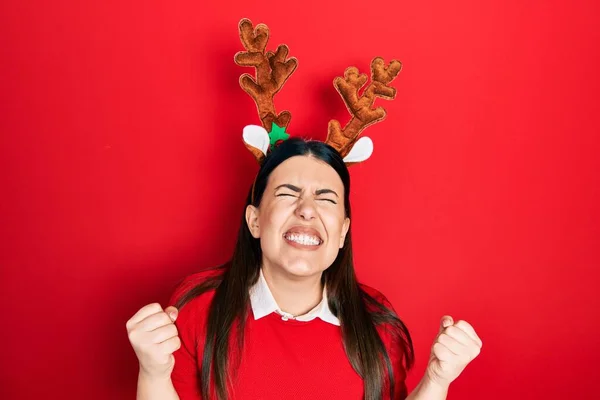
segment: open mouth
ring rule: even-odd
[[[312,248],[320,246],[323,242],[322,238],[319,235],[315,230],[311,229],[305,229],[299,230],[295,229],[291,229],[283,235],[285,240],[289,243],[295,245],[298,247],[312,247]]]

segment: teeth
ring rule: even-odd
[[[317,237],[309,235],[301,234],[289,234],[285,236],[287,237],[287,239],[303,245],[319,245],[321,242]]]

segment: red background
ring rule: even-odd
[[[138,2],[2,1],[0,16],[0,63],[2,207],[1,297],[3,307],[0,398],[126,399],[135,397],[136,360],[126,337],[125,322],[144,303],[165,301],[176,281],[200,267],[225,261],[232,249],[245,194],[258,167],[240,140],[243,125],[258,122],[252,101],[238,86],[237,79],[246,69],[233,65],[233,54],[241,49],[236,25],[243,16],[271,26],[270,49],[285,41],[300,65],[275,102],[293,113],[289,133],[324,139],[328,118],[348,119],[331,81],[352,63],[364,71],[373,56],[400,59],[405,66],[395,82],[399,95],[393,102],[378,101],[390,112],[387,121],[367,129],[376,146],[371,161],[352,167],[356,266],[361,279],[387,294],[413,333],[418,363],[408,382],[412,388],[421,377],[440,318],[445,312],[472,323],[484,341],[483,352],[452,386],[449,399],[553,399],[593,397],[599,379],[598,290],[600,200],[599,169],[599,6],[595,1],[396,1],[240,2]]]

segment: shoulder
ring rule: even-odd
[[[392,304],[386,296],[380,291],[370,286],[363,283],[358,283],[361,290],[366,296],[367,300],[371,299],[377,303],[389,309],[395,313],[395,310]],[[372,307],[372,304],[367,305]],[[371,303],[372,302],[367,301],[367,303]]]
[[[205,309],[207,305],[211,302],[214,295],[214,290],[220,279],[224,271],[224,267],[211,267],[186,276],[179,280],[173,287],[169,301],[169,305],[181,307],[180,313],[184,309],[191,309],[200,308]]]
[[[385,294],[371,286],[359,283],[367,308],[371,313],[376,326],[376,329],[382,341],[392,367],[394,372],[395,388],[395,394],[394,398],[406,398],[406,384],[405,386],[406,373],[412,363],[412,342],[407,327],[401,320],[392,304]]]
[[[377,330],[386,346],[393,346],[399,339],[401,342],[408,332],[406,327],[400,318],[390,300],[380,291],[370,286],[360,283],[361,288],[367,309],[371,314]]]
[[[221,266],[217,268],[211,267],[186,276],[174,285],[168,305],[178,307],[178,315],[175,323],[179,332],[180,339],[186,345],[188,349],[194,348],[201,342],[203,337],[211,303],[214,296],[215,289],[215,282],[219,282],[219,278],[222,274],[224,270]]]

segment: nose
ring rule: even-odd
[[[310,199],[302,199],[298,204],[296,211],[296,215],[300,218],[306,220],[310,220],[316,218],[316,211],[314,202]]]

